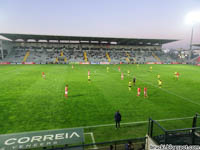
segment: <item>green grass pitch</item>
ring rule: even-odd
[[[120,110],[122,117],[122,123],[144,121],[148,121],[149,116],[156,120],[160,119],[189,117],[200,111],[200,68],[197,66],[183,65],[152,65],[152,71],[149,70],[150,65],[139,65],[139,68],[135,65],[120,65],[122,73],[124,71],[124,80],[121,80],[121,74],[118,70],[118,65],[75,65],[73,70],[71,65],[0,65],[0,134],[53,129],[68,128],[112,124],[114,123],[114,114],[116,110]],[[114,126],[104,126],[89,128],[85,128],[83,132],[93,132],[96,142],[142,137],[147,133],[147,123],[142,124],[122,125],[120,129],[116,130]],[[186,127],[191,127],[191,119],[185,120],[162,122],[161,123],[166,129],[172,129]],[[130,91],[128,91],[128,82],[135,76],[137,79],[136,86]],[[67,100],[64,95],[65,84],[69,84],[69,96]],[[157,77],[159,73],[163,82],[162,89],[158,88]],[[148,98],[143,97],[143,87],[147,87],[148,94]],[[178,81],[174,78],[174,71],[180,72],[180,77]],[[89,68],[91,75],[91,83],[88,83],[87,77]],[[137,98],[137,88],[141,87],[141,96]],[[46,73],[46,81],[42,77],[42,72]],[[91,142],[91,138],[86,136],[86,141]],[[127,75],[127,70],[130,70],[130,76]],[[109,73],[105,68],[109,66]]]

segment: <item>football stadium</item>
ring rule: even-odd
[[[198,64],[199,56],[192,55],[190,62],[187,57],[182,58],[177,55],[169,53],[165,54],[161,49],[163,44],[178,41],[173,39],[140,39],[118,38],[94,37],[82,37],[64,36],[42,35],[16,34],[1,33],[1,35],[10,40],[1,40],[1,90],[0,101],[1,111],[1,130],[1,134],[32,132],[37,131],[61,129],[83,129],[84,144],[89,144],[109,142],[130,139],[145,143],[144,138],[148,132],[149,118],[159,124],[154,125],[153,133],[157,138],[165,134],[162,129],[170,130],[192,128],[193,119],[198,112],[200,103],[199,98],[200,82],[199,75],[200,71],[198,66],[193,64]],[[121,127],[115,130],[114,114],[118,109],[122,115]],[[28,148],[27,145],[33,147],[30,143],[26,145],[27,138],[21,140],[22,148]],[[8,142],[13,146],[20,146],[20,140],[18,144],[15,139]],[[97,149],[102,145],[88,145],[88,149],[93,147]],[[191,134],[189,129],[180,133]],[[68,84],[68,92],[66,98],[65,89]],[[162,143],[163,137],[160,137],[158,141]],[[157,82],[162,79],[162,86]],[[132,83],[134,78],[136,78],[136,82]],[[187,144],[191,144],[190,139]],[[144,88],[147,89],[145,94]]]
[[[200,46],[199,42],[193,42],[196,29],[193,25],[189,48],[164,48],[168,44],[175,44],[183,40],[177,37],[171,38],[140,38],[136,36],[134,38],[113,36],[82,36],[49,34],[0,32],[0,140],[0,150],[89,150],[93,149],[100,150],[134,150],[173,149],[199,149],[200,141],[200,101],[199,96],[200,86]]]

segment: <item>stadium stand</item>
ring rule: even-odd
[[[110,50],[106,51],[102,50],[98,51],[99,50],[88,50],[86,55],[87,57],[84,56],[85,52],[84,54],[81,50],[63,50],[63,56],[60,56],[61,50],[55,49],[46,49],[40,48],[34,49],[26,48],[30,50],[26,50],[23,48],[14,48],[14,50],[10,51],[9,55],[8,56],[8,51],[4,51],[4,59],[2,59],[2,53],[0,59],[5,62],[12,62],[17,63],[26,62],[45,63],[50,63],[55,62],[58,58],[57,62],[63,63],[70,62],[88,62],[86,61],[98,63],[99,62],[104,62],[117,63],[121,62],[126,63],[131,63],[138,62],[136,63],[157,62],[161,62],[165,63],[176,62],[187,61],[184,59],[180,59],[179,56],[172,53],[164,53],[161,51],[153,52],[149,51],[147,52],[142,50],[137,52],[133,51],[126,51]],[[27,52],[29,52],[29,56],[24,61],[25,55],[26,57]],[[194,57],[193,55],[192,60],[194,60],[198,58],[198,56]],[[154,57],[155,53],[159,60]],[[129,56],[127,58],[127,54],[128,52]]]
[[[172,52],[164,53],[162,50],[162,45],[167,43],[176,41],[177,40],[161,39],[139,39],[117,38],[93,37],[81,37],[63,36],[41,35],[15,34],[1,33],[1,35],[6,38],[12,41],[1,41],[2,49],[0,53],[1,54],[0,61],[3,62],[19,63],[26,62],[33,62],[37,64],[58,63],[76,63],[81,62],[98,63],[102,62],[111,63],[145,63],[154,62],[161,63],[182,62],[184,59],[180,59],[178,55],[173,55],[176,53]]]
[[[199,47],[200,49],[200,44],[193,44],[194,49],[192,50],[191,57],[191,62],[193,62],[195,64],[200,64],[200,56],[199,58],[200,54],[200,50]]]

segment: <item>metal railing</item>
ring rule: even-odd
[[[200,145],[200,115],[198,114],[196,114],[191,121],[192,128],[184,128],[180,129],[168,130],[166,129],[162,126],[156,121],[150,118],[149,121],[148,131],[148,135],[159,144],[164,144],[185,145],[183,144],[192,145]]]
[[[140,149],[144,149],[146,137],[142,137],[140,138],[129,139],[121,140],[111,141],[95,143],[85,144],[70,146],[66,145],[63,147],[57,148],[59,147],[55,148],[54,147],[48,148],[44,148],[42,149],[51,150],[69,150],[67,149],[73,150],[77,150],[81,149],[85,150],[90,149],[107,150],[111,147],[113,147],[113,150],[118,150],[125,149],[126,144],[131,143],[132,143],[132,144],[134,148],[134,150]],[[137,147],[134,146],[138,145],[137,146]]]

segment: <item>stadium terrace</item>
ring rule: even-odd
[[[0,40],[0,61],[3,62],[18,63],[16,64],[32,62],[38,64],[57,63],[61,64],[73,62],[74,63],[86,62],[95,63],[105,62],[110,63],[119,63],[121,62],[126,63],[130,63],[137,62],[139,63],[165,61],[163,62],[172,61],[170,57],[163,60],[158,59],[157,55],[163,55],[163,52],[161,52],[162,46],[164,44],[177,41],[173,39],[151,39],[129,38],[122,38],[100,37],[92,37],[70,36],[42,35],[24,34],[20,34],[0,33],[0,35],[9,40]],[[143,59],[142,55],[146,55],[146,59]]]

